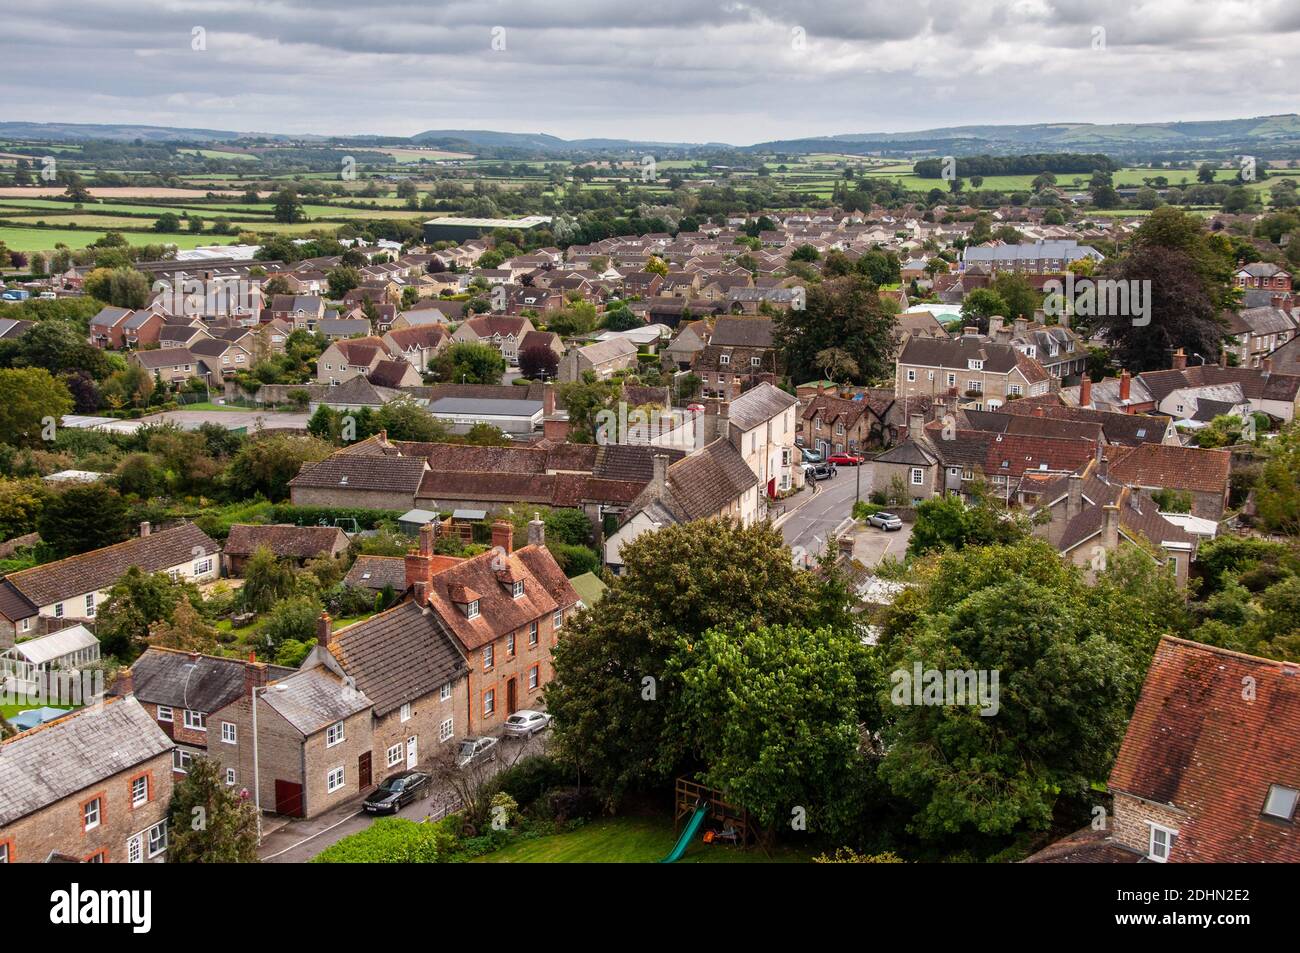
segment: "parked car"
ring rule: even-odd
[[[496,759],[495,747],[498,743],[498,739],[490,736],[474,739],[465,739],[461,743],[456,762],[457,767],[462,768],[474,763],[485,761],[492,761]]]
[[[813,450],[806,448],[800,448],[802,459],[804,463],[824,463],[822,455],[819,451]]]
[[[857,466],[865,462],[865,458],[857,455],[846,453],[838,453],[830,456],[827,462],[838,466]]]
[[[823,480],[828,479],[834,476],[836,471],[833,466],[826,464],[819,463],[815,464],[807,464],[803,467],[806,480]]]
[[[527,738],[547,728],[551,720],[550,714],[532,710],[519,710],[507,718],[504,731],[506,735]]]
[[[428,791],[431,781],[431,775],[418,771],[408,770],[393,775],[384,780],[363,802],[363,809],[369,813],[395,813],[402,807],[413,802]]]
[[[903,525],[902,520],[897,516],[891,513],[881,511],[869,516],[867,521],[869,525],[875,526],[886,531],[894,531],[901,530]]]

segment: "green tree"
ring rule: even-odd
[[[249,558],[244,567],[244,584],[240,591],[241,602],[248,611],[267,612],[278,603],[292,595],[296,588],[296,580],[294,570],[288,562],[278,559],[267,546],[259,546]]]
[[[273,215],[276,222],[288,224],[299,221],[305,216],[296,191],[291,188],[285,188],[277,192],[273,201]]]
[[[67,386],[43,368],[0,369],[0,440],[17,445],[38,446],[44,440],[52,438],[64,415],[72,412],[74,404]]]
[[[506,370],[506,362],[497,349],[491,345],[474,342],[461,342],[452,345],[446,352],[449,360],[450,383],[491,384],[499,384]]]
[[[201,757],[193,760],[185,777],[175,785],[168,813],[169,846],[167,859],[172,863],[258,863],[259,827],[256,805],[246,788],[240,791],[226,784],[216,761]]]
[[[231,459],[224,474],[225,483],[236,497],[251,497],[260,494],[274,503],[288,498],[288,483],[299,471],[304,464],[321,460],[328,456],[333,450],[330,444],[315,437],[304,437],[282,434],[274,434],[247,441]]]
[[[804,309],[792,309],[777,316],[775,320],[775,340],[788,356],[790,374],[798,380],[816,379],[822,374],[816,356],[827,348],[840,348],[858,367],[851,383],[869,384],[889,376],[893,358],[893,334],[897,319],[884,306],[873,283],[859,275],[826,281],[807,290]]]
[[[198,599],[197,589],[191,584],[172,580],[166,573],[146,573],[133,565],[109,590],[107,597],[96,612],[96,630],[104,652],[124,663],[132,661],[146,646],[152,627],[161,622],[170,622],[180,601],[184,599],[191,601]]]
[[[43,540],[58,557],[65,557],[104,547],[126,540],[129,535],[129,511],[126,503],[117,491],[101,483],[71,486],[50,496],[37,521],[37,527]]]

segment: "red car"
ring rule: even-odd
[[[865,462],[865,458],[851,454],[843,453],[831,455],[826,462],[838,466],[857,466]]]

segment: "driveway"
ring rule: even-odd
[[[851,518],[853,505],[858,496],[858,477],[861,477],[861,498],[866,499],[871,485],[869,463],[859,467],[840,467],[833,478],[817,482],[817,493],[788,517],[780,526],[785,543],[792,548],[799,547],[813,559],[825,548],[827,540]]]
[[[376,818],[361,811],[361,796],[348,803],[311,820],[291,820],[265,835],[259,850],[259,857],[263,863],[306,863],[342,838],[366,829]],[[439,789],[436,784],[431,786],[427,796],[401,809],[397,815],[414,821],[422,821],[430,817],[437,819],[456,807],[454,791],[446,787]],[[525,757],[545,752],[550,730],[526,740],[503,738],[500,743],[501,754],[486,775],[494,775]],[[263,825],[266,830],[279,819],[266,818]]]
[[[874,569],[887,556],[900,561],[906,553],[913,527],[912,523],[904,522],[901,530],[890,532],[868,525],[864,525],[854,533],[854,541],[853,556],[867,568]]]

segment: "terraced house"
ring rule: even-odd
[[[895,393],[900,398],[922,395],[931,396],[956,394],[965,398],[966,404],[977,410],[994,409],[1013,399],[1043,395],[1050,392],[1053,378],[1040,362],[1009,343],[990,342],[970,327],[959,337],[949,339],[907,338],[896,360]]]
[[[220,546],[192,523],[153,533],[148,523],[142,523],[139,538],[7,575],[0,583],[0,649],[12,646],[14,639],[34,636],[64,624],[62,620],[92,620],[110,588],[133,566],[147,573],[166,572],[174,578],[203,582],[218,578]]]

